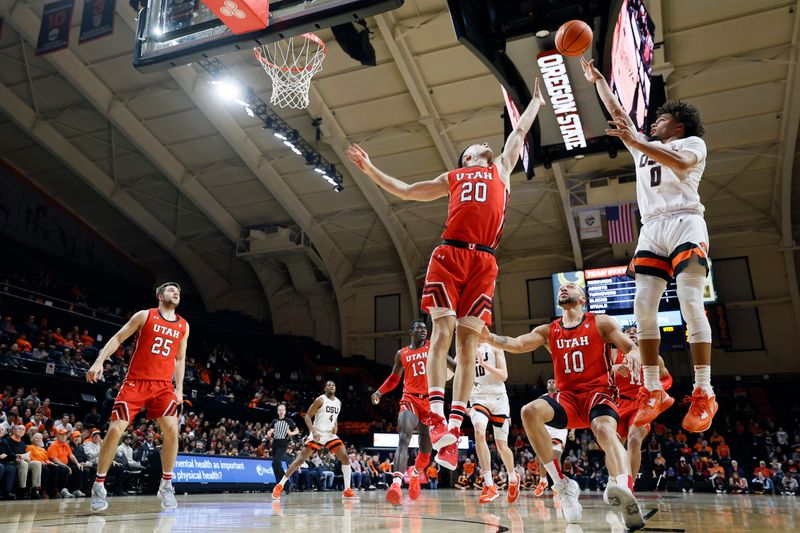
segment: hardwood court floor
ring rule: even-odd
[[[434,492],[424,491],[419,500],[412,502],[406,496],[402,507],[393,507],[385,502],[383,491],[360,492],[361,500],[342,502],[339,493],[294,493],[287,495],[279,502],[273,502],[268,494],[217,494],[178,496],[179,508],[171,513],[160,512],[159,501],[155,496],[109,498],[109,510],[96,515],[88,513],[89,499],[0,502],[0,533],[51,532],[134,533],[254,531],[275,528],[282,532],[293,531],[329,533],[374,532],[401,533],[463,533],[598,532],[622,533],[624,529],[604,504],[600,493],[583,493],[580,498],[584,509],[581,525],[568,525],[556,511],[551,497],[536,498],[530,493],[523,493],[515,506],[509,508],[504,497],[488,505],[478,505],[476,491],[441,490]],[[743,496],[696,494],[639,494],[644,511],[649,518],[644,531],[676,532],[725,532],[800,531],[800,498],[785,496]]]

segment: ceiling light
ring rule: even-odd
[[[575,156],[574,159],[579,160],[583,159],[585,156],[583,154],[579,154]]]
[[[535,32],[536,37],[541,39],[546,37],[549,36],[550,32],[549,30],[543,29]]]
[[[215,91],[222,99],[230,101],[235,101],[244,105],[246,104],[242,101],[243,91],[241,85],[231,80],[213,80],[209,83],[214,86]]]
[[[323,169],[319,167],[315,167],[314,170],[316,172],[320,174],[325,175],[326,173],[327,172]]]
[[[273,133],[274,137],[275,137],[283,141],[284,141],[288,138],[286,136],[281,133],[276,131],[276,132]]]

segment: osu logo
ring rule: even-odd
[[[246,16],[245,12],[240,9],[236,2],[232,0],[225,0],[223,7],[220,10],[223,15],[230,17],[234,17],[240,19],[244,19]]]

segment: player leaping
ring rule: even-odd
[[[510,405],[505,385],[508,375],[507,366],[504,351],[484,343],[479,345],[475,362],[474,384],[470,399],[470,417],[475,433],[475,446],[484,480],[484,489],[478,501],[483,504],[491,502],[499,496],[498,490],[493,481],[491,456],[486,437],[486,433],[489,423],[493,426],[496,448],[508,475],[508,503],[514,504],[519,496],[521,479],[514,469],[515,464],[513,453],[508,445],[508,438],[510,421]]]
[[[510,176],[519,156],[527,132],[544,102],[537,78],[533,98],[507,140],[500,158],[496,160],[488,143],[469,145],[462,153],[458,162],[459,168],[442,174],[435,179],[408,184],[388,175],[372,164],[366,152],[355,144],[348,149],[348,158],[380,187],[404,200],[431,201],[449,195],[448,214],[440,245],[433,250],[428,267],[421,305],[431,316],[433,321],[431,343],[427,370],[430,406],[432,411],[430,432],[433,446],[438,452],[436,462],[454,471],[458,462],[457,440],[473,381],[474,357],[481,328],[492,323],[492,305],[497,268],[494,255],[502,234],[510,187]],[[456,358],[457,364],[449,422],[445,418],[443,402],[446,377],[446,355],[451,343],[456,322],[459,326],[456,338]]]
[[[304,419],[309,430],[309,434],[303,449],[289,467],[280,481],[275,486],[272,493],[272,498],[276,500],[280,499],[283,488],[291,476],[314,452],[326,447],[341,461],[344,486],[343,499],[358,499],[351,487],[351,467],[344,444],[337,435],[338,419],[341,409],[341,401],[335,396],[336,386],[333,381],[328,380],[325,386],[324,393],[315,399],[305,414]]]
[[[103,362],[116,351],[122,342],[138,331],[135,349],[130,359],[128,371],[113,406],[107,434],[100,448],[96,478],[92,489],[90,508],[92,512],[104,511],[108,506],[104,482],[115,455],[120,438],[130,422],[142,408],[147,408],[147,419],[157,419],[163,441],[161,453],[162,479],[158,492],[163,510],[170,510],[177,507],[174,489],[171,482],[178,449],[178,411],[183,399],[183,385],[187,344],[189,333],[189,324],[175,312],[180,302],[180,286],[172,281],[164,284],[155,289],[159,307],[137,312],[130,319],[104,346],[86,375],[87,382],[94,383],[102,376]],[[174,375],[175,381],[174,388],[172,381]]]
[[[637,131],[633,122],[614,96],[602,74],[587,60],[580,58],[586,79],[594,84],[604,104],[614,120],[607,134],[621,139],[631,153],[636,167],[638,204],[643,224],[633,261],[636,288],[634,311],[639,330],[639,345],[644,375],[644,385],[638,398],[639,410],[634,421],[635,425],[642,426],[651,422],[672,403],[660,384],[658,362],[660,334],[657,322],[658,304],[669,280],[675,275],[679,303],[687,327],[695,378],[690,410],[682,421],[686,431],[699,432],[707,431],[718,408],[710,380],[711,348],[711,329],[703,308],[703,293],[708,270],[707,256],[709,240],[698,189],[706,163],[706,146],[702,138],[704,131],[698,110],[690,104],[674,100],[666,102],[658,111],[658,117],[651,129],[652,140]]]

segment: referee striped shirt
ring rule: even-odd
[[[272,426],[274,429],[273,439],[278,440],[284,440],[288,439],[288,435],[289,431],[294,430],[296,425],[292,419],[288,418],[277,418],[272,421]]]

